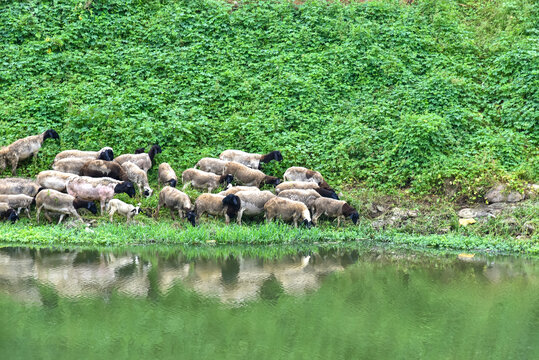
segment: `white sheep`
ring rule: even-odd
[[[106,210],[109,214],[110,218],[110,222],[113,222],[113,217],[115,213],[117,213],[127,218],[127,224],[132,220],[134,216],[140,213],[140,202],[135,206],[126,203],[118,199],[111,199],[107,205]]]
[[[249,153],[243,151],[237,150],[226,150],[220,154],[219,159],[226,161],[234,161],[242,164],[250,168],[255,169],[260,169],[262,163],[267,163],[273,160],[278,161],[282,161],[283,158],[280,151],[273,151],[267,154],[263,154]]]
[[[140,168],[135,164],[129,161],[127,161],[121,165],[125,171],[127,175],[128,180],[137,185],[139,190],[140,194],[146,196],[144,197],[149,197],[153,194],[153,190],[150,188],[146,172]]]
[[[94,202],[76,198],[68,194],[62,193],[58,191],[50,189],[46,189],[39,192],[36,197],[36,215],[37,223],[39,224],[40,215],[41,211],[44,211],[44,215],[50,223],[52,220],[49,213],[60,213],[61,215],[58,224],[61,223],[65,215],[70,215],[83,222],[83,220],[77,212],[77,209],[85,208],[94,214],[97,214],[97,208]]]

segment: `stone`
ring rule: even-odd
[[[467,225],[476,223],[476,220],[472,218],[468,218],[470,219],[459,219],[459,225],[466,227]]]
[[[480,209],[464,208],[459,211],[457,215],[461,218],[476,218],[485,217],[489,215],[487,211]]]
[[[524,222],[523,228],[526,233],[531,235],[532,234],[535,232],[535,228],[531,222],[529,221],[525,223]]]
[[[511,190],[513,191],[508,191],[505,185],[499,185],[493,188],[492,188],[486,193],[485,198],[489,203],[509,202],[511,203],[518,202],[523,200],[525,196],[517,191]]]

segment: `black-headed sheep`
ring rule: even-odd
[[[268,191],[250,190],[252,191],[240,191],[235,194],[241,199],[241,205],[237,215],[237,223],[241,226],[241,221],[243,214],[251,216],[255,216],[264,213],[264,207],[267,202],[276,197],[272,192]]]
[[[192,211],[192,204],[188,195],[170,186],[166,186],[159,192],[159,201],[157,209],[155,216],[158,217],[159,216],[159,212],[162,207],[169,208],[171,215],[172,219],[175,221],[174,210],[178,210],[178,214],[182,219],[185,216],[192,225],[195,226],[195,220],[196,214]]]
[[[230,219],[236,216],[241,206],[241,201],[238,196],[232,194],[225,196],[205,193],[198,197],[195,202],[196,219],[198,220],[205,213],[216,216],[225,216],[225,222],[228,226]]]
[[[160,145],[153,145],[150,149],[148,153],[132,154],[124,154],[119,156],[114,159],[117,162],[122,165],[126,162],[129,161],[133,163],[146,172],[153,166],[153,162],[155,155],[162,152]]]
[[[321,187],[315,182],[293,181],[285,181],[276,186],[276,192],[278,195],[281,191],[293,189],[312,189],[318,192],[321,196],[336,199],[338,200],[338,196],[334,190],[328,186],[326,187]]]
[[[359,216],[357,210],[344,201],[340,200],[336,200],[329,198],[321,197],[314,202],[315,212],[313,216],[313,223],[316,224],[320,216],[324,215],[330,217],[336,217],[338,221],[338,226],[340,226],[341,219],[350,218],[354,224],[358,224],[357,223]]]
[[[290,167],[284,172],[283,178],[287,181],[295,181],[312,182],[316,183],[321,187],[326,188],[330,188],[329,186],[322,176],[320,172],[312,170],[302,167]]]
[[[12,224],[16,222],[19,218],[17,212],[6,203],[0,203],[0,219],[3,220],[11,221]]]
[[[237,192],[244,191],[259,191],[261,190],[257,187],[253,186],[234,186],[218,193],[220,195],[226,196],[227,195],[232,194],[236,194]]]
[[[224,173],[233,175],[235,180],[243,185],[259,187],[266,184],[277,186],[280,182],[279,178],[267,175],[260,171],[261,170],[252,169],[242,164],[236,162],[230,161],[225,166]]]
[[[55,156],[54,162],[60,161],[60,160],[68,158],[76,158],[90,160],[99,160],[112,161],[114,158],[114,153],[112,147],[105,147],[98,151],[92,151],[70,150],[66,150],[59,153]]]
[[[8,162],[11,166],[12,175],[15,176],[17,167],[20,161],[27,159],[37,154],[45,140],[49,138],[55,139],[59,139],[59,135],[55,130],[49,129],[41,134],[27,137],[16,141],[9,145],[0,149],[0,174],[4,171]]]
[[[276,218],[285,221],[292,221],[297,229],[298,220],[301,220],[307,228],[311,228],[311,217],[308,209],[306,205],[300,202],[280,197],[275,197],[267,202],[264,206],[266,220],[269,222]]]
[[[226,187],[233,181],[234,177],[230,174],[224,175],[218,175],[211,173],[206,172],[199,170],[190,168],[185,170],[182,174],[183,191],[185,190],[189,184],[193,187],[199,189],[207,189],[208,192],[211,192],[222,184]]]
[[[97,208],[94,202],[76,198],[68,194],[62,193],[51,189],[47,189],[39,192],[36,197],[36,217],[38,225],[41,211],[43,211],[45,216],[49,222],[52,222],[49,213],[57,213],[61,214],[58,224],[60,224],[65,215],[70,215],[83,222],[81,216],[77,213],[77,209],[86,209],[93,213],[94,215],[97,214]]]
[[[291,189],[282,191],[277,195],[280,197],[286,198],[304,203],[311,212],[313,211],[314,201],[321,197],[321,196],[316,190],[312,189]]]
[[[175,172],[170,165],[171,164],[165,163],[161,163],[158,168],[158,184],[162,186],[162,185],[167,184],[171,186],[172,187],[176,187],[177,183],[177,176]]]
[[[202,159],[198,161],[196,165],[194,167],[206,172],[210,172],[219,175],[223,175],[224,173],[224,168],[228,161],[220,160],[221,159],[207,158],[202,158]]]
[[[29,219],[30,217],[30,207],[34,202],[34,198],[24,194],[10,195],[6,195],[0,194],[0,203],[6,203],[12,208],[17,210],[17,214],[20,215],[20,210],[24,209]]]
[[[35,180],[31,179],[23,178],[4,178],[0,180],[0,194],[10,195],[9,194],[15,195],[24,194],[33,197],[37,194],[40,188],[39,184]]]
[[[267,163],[273,160],[278,161],[282,161],[283,158],[280,151],[273,151],[267,154],[263,154],[249,153],[243,151],[237,150],[226,150],[220,154],[219,159],[226,161],[234,161],[242,164],[250,168],[255,169],[260,169],[262,163]]]
[[[73,178],[78,176],[71,173],[66,173],[53,170],[47,170],[39,173],[36,180],[40,187],[48,189],[53,189],[62,192],[66,192],[66,187],[67,181]]]
[[[135,164],[129,161],[127,161],[121,165],[125,171],[128,180],[137,185],[140,194],[146,197],[153,195],[153,190],[150,188],[148,180],[147,173]]]
[[[140,213],[140,203],[135,206],[124,202],[118,199],[111,199],[107,205],[106,210],[109,214],[110,218],[110,222],[113,222],[113,217],[115,213],[117,213],[127,218],[127,224],[132,220],[134,216]]]
[[[122,181],[126,181],[130,180],[127,173],[122,166],[118,163],[114,161],[94,160],[88,160],[83,166],[80,170],[79,175],[97,178],[107,177]]]

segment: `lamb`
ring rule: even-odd
[[[182,174],[183,191],[185,190],[190,183],[194,188],[203,189],[207,189],[209,193],[218,188],[221,183],[224,183],[226,188],[233,180],[235,178],[230,174],[225,175],[218,175],[191,168],[192,169],[186,169]]]
[[[100,201],[101,211],[101,215],[103,215],[106,205],[113,197],[117,193],[125,193],[132,197],[135,195],[135,189],[132,183],[128,181],[123,182],[109,178],[94,178],[81,176],[76,178],[75,178],[68,181],[66,187],[68,194],[72,196],[88,200]]]
[[[159,192],[159,201],[155,217],[159,217],[159,212],[161,207],[169,208],[171,215],[172,219],[175,220],[174,214],[174,210],[178,210],[178,215],[182,218],[184,217],[184,213],[186,213],[186,217],[194,227],[196,214],[192,211],[192,205],[190,199],[188,195],[170,186],[166,186]]]
[[[166,184],[168,183],[172,188],[176,187],[177,183],[177,176],[175,172],[172,168],[168,163],[161,163],[158,168],[158,184],[161,185]]]
[[[89,161],[87,158],[81,158],[71,157],[70,158],[66,158],[53,162],[52,169],[59,172],[68,173],[79,175],[81,170],[85,164]]]
[[[32,179],[22,178],[4,178],[0,180],[0,194],[4,194],[8,195],[10,194],[14,195],[23,194],[33,197],[35,197],[38,192],[40,188],[38,183]]]
[[[0,174],[4,171],[8,162],[10,162],[12,175],[16,177],[16,170],[19,163],[21,161],[36,155],[40,149],[44,141],[49,138],[55,139],[59,139],[59,135],[55,130],[49,129],[41,134],[27,137],[16,141],[9,145],[0,149]]]
[[[228,161],[221,160],[219,159],[209,158],[205,157],[198,161],[194,168],[198,168],[203,171],[210,172],[219,175],[223,175],[224,173],[224,168]]]
[[[265,184],[277,185],[281,182],[277,177],[269,176],[258,170],[252,169],[242,164],[235,162],[231,161],[225,165],[224,173],[233,175],[235,179],[244,185],[250,186],[254,186],[259,187]]]
[[[156,144],[151,147],[148,153],[132,154],[126,154],[118,156],[114,160],[122,165],[126,162],[129,161],[133,163],[146,172],[153,166],[153,162],[155,155],[162,152],[161,147]]]
[[[71,215],[83,222],[81,216],[77,213],[77,209],[85,208],[94,214],[97,214],[97,208],[94,202],[80,199],[67,194],[50,189],[39,191],[36,197],[36,207],[37,211],[36,214],[37,222],[39,225],[40,213],[43,209],[45,216],[50,223],[52,220],[49,215],[50,212],[61,214],[58,224],[61,223],[65,215]]]
[[[61,152],[57,154],[54,160],[54,163],[63,159],[70,158],[76,158],[90,160],[99,160],[112,161],[114,158],[113,148],[109,147],[105,147],[97,151],[90,151],[70,150],[66,150]]]
[[[338,223],[338,228],[340,225],[340,220],[349,217],[353,222],[353,224],[357,224],[359,216],[355,208],[354,208],[344,201],[321,197],[314,202],[315,212],[313,216],[313,223],[316,224],[318,219],[321,215],[325,215],[329,217],[337,217]]]
[[[225,196],[205,193],[199,196],[195,201],[196,217],[197,220],[205,213],[217,216],[225,216],[225,223],[228,225],[232,217],[236,216],[241,206],[241,201],[238,196],[232,194]]]
[[[128,175],[122,166],[118,163],[114,161],[94,160],[88,160],[83,166],[80,170],[79,175],[97,178],[106,177],[112,178],[118,180],[124,181],[128,181]]]
[[[271,160],[282,161],[283,158],[280,151],[273,151],[265,155],[261,154],[251,153],[244,152],[239,150],[226,150],[220,154],[219,159],[226,161],[234,161],[242,164],[250,168],[255,169],[261,169],[261,163],[267,163],[271,161]]]
[[[49,189],[53,189],[62,192],[66,192],[66,187],[67,181],[73,178],[79,176],[69,173],[65,173],[53,170],[46,170],[48,171],[43,171],[39,173],[36,179],[39,186]]]
[[[121,215],[127,217],[127,224],[132,220],[134,216],[140,213],[140,203],[138,203],[136,207],[130,204],[128,204],[118,199],[111,199],[107,205],[106,209],[110,216],[110,222],[113,222],[113,215],[117,212]]]
[[[6,203],[0,203],[0,219],[5,220],[11,221],[13,225],[19,218],[16,211],[12,208]]]
[[[288,181],[294,181],[313,182],[319,185],[320,187],[329,188],[331,189],[327,183],[326,183],[321,174],[317,171],[310,170],[306,168],[302,167],[290,167],[284,172],[283,178]]]
[[[222,191],[219,193],[217,194],[225,196],[231,194],[236,194],[237,192],[244,191],[259,191],[261,190],[257,187],[253,186],[233,186],[224,191]]]
[[[24,209],[29,219],[30,217],[30,206],[34,203],[34,198],[23,194],[19,194],[15,195],[11,194],[12,195],[0,195],[0,203],[6,203],[12,208],[17,210],[17,215],[20,215],[20,210]]]
[[[269,191],[261,191],[257,189],[253,191],[240,191],[235,194],[240,198],[241,204],[240,208],[237,214],[237,221],[238,225],[241,225],[241,221],[243,214],[254,216],[264,213],[264,207],[267,202],[276,197],[273,193]]]
[[[296,229],[298,220],[301,219],[307,228],[311,228],[311,217],[308,209],[306,205],[300,202],[280,197],[275,197],[267,202],[264,206],[266,221],[271,222],[275,218],[279,218],[284,221],[288,221],[292,220]]]
[[[122,166],[126,173],[128,180],[137,185],[139,190],[139,193],[145,196],[145,197],[149,197],[153,194],[153,190],[150,188],[146,172],[140,168],[135,164],[129,161],[122,163]]]
[[[321,196],[316,190],[312,189],[291,189],[289,190],[285,190],[280,192],[278,196],[281,197],[286,198],[304,203],[311,212],[313,212],[314,201],[321,197]]]

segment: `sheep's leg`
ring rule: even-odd
[[[75,217],[81,222],[84,224],[84,222],[82,218],[78,213],[76,210],[74,210],[69,214]]]
[[[29,219],[31,219],[30,212],[29,208],[25,208],[25,211]]]
[[[44,213],[45,218],[47,219],[49,223],[52,223],[52,217],[51,219],[49,211],[45,210]]]
[[[190,182],[186,182],[183,187],[182,190],[183,191],[189,186]]]
[[[58,224],[59,226],[65,216],[65,214],[61,214],[60,218],[59,219]]]
[[[158,218],[160,209],[162,205],[161,202],[159,202],[157,207],[156,214],[155,212],[154,217],[157,219]]]
[[[240,225],[241,225],[241,221],[244,210],[245,209],[240,209],[240,210],[237,214],[237,224]]]
[[[229,215],[225,213],[225,221],[226,225],[229,225],[230,221],[230,219]]]
[[[174,211],[171,207],[169,210],[170,210],[170,213],[173,220],[175,220]]]
[[[294,227],[296,228],[298,227],[297,225],[297,221],[299,217],[298,215],[294,215],[293,218]]]
[[[184,216],[183,210],[180,208],[179,207],[178,212],[179,217],[181,220]]]
[[[341,216],[338,216],[337,219],[337,223],[338,221],[337,227],[340,227],[340,224]]]
[[[43,206],[43,205],[39,207],[36,210],[36,219],[38,225],[39,223],[40,213]]]
[[[105,200],[101,200],[100,203],[101,212],[101,216],[104,216],[105,209],[106,205],[106,201]]]
[[[312,221],[314,225],[317,225],[318,219],[321,215],[321,213],[317,212],[313,215]]]
[[[11,164],[12,170],[11,168],[12,174],[12,176],[16,176],[16,171],[18,163],[18,158],[13,158],[15,159],[11,159]]]
[[[111,209],[109,213],[110,217],[110,221],[112,224],[113,220],[113,215],[114,215],[116,211],[115,209]]]

